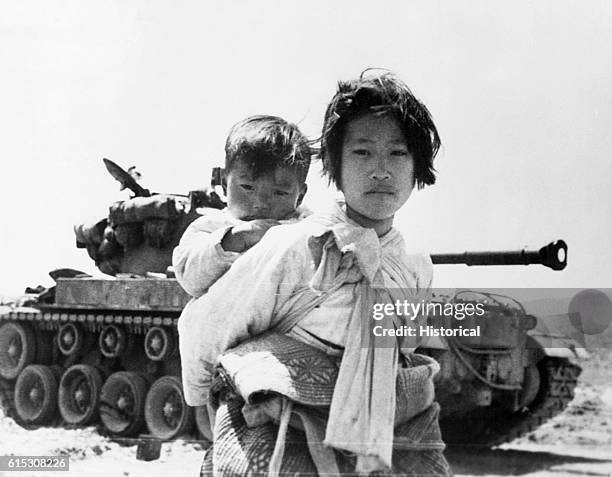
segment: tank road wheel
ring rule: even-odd
[[[56,412],[57,400],[57,380],[54,371],[49,366],[39,365],[29,365],[22,371],[17,380],[14,392],[15,394],[15,405],[18,416],[26,423],[39,425],[49,422],[54,416]]]
[[[36,338],[34,332],[26,325],[21,323],[7,322],[0,326],[0,377],[11,380],[17,378],[22,371],[35,360],[36,350]]]
[[[84,342],[84,333],[82,327],[77,323],[68,322],[63,324],[60,328],[57,334],[57,344],[60,351],[64,356],[74,356],[80,353],[83,348]]]
[[[109,377],[102,387],[100,401],[100,418],[104,426],[111,434],[124,437],[138,433],[144,424],[144,406],[147,389],[147,383],[143,375],[133,372],[116,372]]]
[[[128,347],[128,337],[125,331],[121,327],[114,325],[107,325],[102,330],[99,336],[99,347],[102,354],[108,358],[115,358],[119,357],[125,353]]]
[[[144,343],[145,353],[152,361],[162,361],[171,356],[174,350],[174,340],[170,331],[161,327],[156,326],[149,329],[145,336]]]
[[[74,365],[64,372],[59,385],[58,400],[58,405],[61,416],[68,425],[77,426],[83,426],[92,422],[97,416],[98,407],[103,380],[98,370],[92,366],[86,365]]]
[[[193,410],[185,402],[181,382],[179,378],[172,376],[163,376],[154,382],[147,395],[145,407],[145,419],[150,432],[157,438],[165,440],[172,440],[189,431],[193,424]]]

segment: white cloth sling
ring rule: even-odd
[[[281,311],[278,316],[282,317],[275,329],[286,333],[308,312],[345,283],[359,282],[344,352],[330,410],[325,439],[327,445],[352,452],[358,455],[357,471],[371,471],[391,466],[395,409],[395,386],[400,346],[394,340],[390,343],[388,337],[378,337],[371,333],[371,319],[374,303],[390,303],[392,296],[384,287],[384,274],[397,286],[393,293],[393,298],[398,299],[398,293],[408,300],[415,299],[414,281],[408,276],[404,266],[393,254],[383,254],[384,248],[402,246],[403,242],[399,233],[394,228],[380,240],[373,229],[365,229],[351,222],[341,210],[337,209],[334,214],[327,216],[313,216],[306,220],[322,225],[324,229],[311,237],[309,244],[318,267],[307,288],[299,289],[287,303],[288,309],[285,314]],[[376,323],[386,328],[400,327],[402,323],[394,316],[387,316]]]

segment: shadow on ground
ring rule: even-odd
[[[456,474],[487,475],[521,475],[550,470],[554,467],[570,464],[612,464],[612,459],[604,459],[557,454],[548,452],[507,449],[491,449],[474,446],[448,446],[445,454],[455,475]]]

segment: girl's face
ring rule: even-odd
[[[398,122],[393,116],[368,114],[352,121],[347,124],[342,148],[340,185],[346,201],[348,217],[365,227],[374,228],[379,236],[390,230],[394,215],[408,199],[415,185],[414,166],[414,158],[408,150],[405,138]]]

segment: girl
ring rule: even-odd
[[[433,376],[438,369],[436,362],[412,353],[417,346],[380,338],[370,332],[373,304],[413,298],[430,288],[433,267],[428,256],[407,254],[401,234],[392,227],[395,213],[406,203],[414,188],[435,183],[433,161],[441,142],[429,112],[400,80],[390,74],[363,75],[357,80],[342,82],[327,108],[322,135],[321,154],[325,174],[345,195],[330,214],[316,214],[297,224],[272,228],[258,244],[238,259],[227,273],[205,295],[192,304],[192,312],[202,317],[180,336],[189,335],[189,346],[181,345],[182,368],[203,370],[183,377],[185,387],[201,394],[210,389],[216,359],[230,348],[272,329],[308,345],[299,352],[326,355],[339,364],[336,375],[317,375],[317,368],[331,369],[324,359],[315,359],[313,368],[304,370],[306,360],[288,359],[285,363],[297,394],[284,393],[298,403],[302,383],[314,386],[333,378],[333,394],[325,409],[323,424],[324,446],[308,444],[315,471],[351,470],[363,473],[386,470],[435,474],[448,474],[437,425],[437,404],[433,403]],[[249,433],[240,411],[240,404],[221,393],[213,449],[206,455],[204,468],[222,475],[231,473],[228,458],[235,465],[238,454],[243,461],[235,474],[265,470],[306,471],[290,467],[302,454],[295,446],[295,432],[287,442],[284,461],[282,443],[291,407],[281,406],[281,429],[275,448],[261,444],[273,434]],[[258,355],[246,353],[247,359],[237,363],[241,350],[228,357],[227,353],[218,360],[234,381],[227,389],[246,388],[235,382],[241,373],[265,381],[270,373],[249,368]],[[316,440],[316,425],[306,417],[303,421],[309,441]],[[279,361],[285,341],[272,340],[272,352]],[[391,329],[400,323],[396,316],[387,316],[382,324]],[[243,446],[239,454],[226,448],[232,445]],[[281,392],[272,384],[261,388]],[[405,400],[406,390],[413,392],[411,400]],[[422,449],[418,444],[424,438],[428,441]],[[257,446],[257,452],[249,452],[249,445]],[[395,388],[403,385],[409,386],[398,393]],[[335,451],[335,459],[324,452]]]

